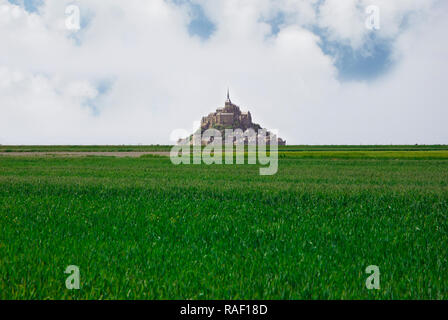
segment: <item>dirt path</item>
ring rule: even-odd
[[[99,156],[125,157],[130,157],[137,158],[144,155],[148,155],[169,156],[171,152],[67,152],[61,151],[59,152],[0,152],[0,156],[9,156],[18,157],[22,156],[25,157],[41,157],[50,156],[71,157]]]

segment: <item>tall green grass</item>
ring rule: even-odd
[[[170,151],[172,146],[164,145],[135,145],[131,146],[127,145],[103,145],[99,146],[91,145],[70,145],[50,146],[42,145],[20,146],[0,145],[0,152],[94,152],[149,152]],[[321,151],[375,151],[437,151],[443,150],[448,151],[448,145],[360,145],[356,146],[344,145],[289,145],[287,146],[279,146],[278,149],[282,152]]]
[[[0,157],[0,299],[447,299],[448,189],[448,160],[376,159],[326,159],[280,158],[278,174],[260,177],[257,165],[172,165],[169,159],[161,157],[129,158],[96,157],[80,158],[28,158]],[[81,272],[81,291],[65,289],[65,267],[78,264]],[[381,272],[381,290],[367,290],[365,268],[370,265],[378,265]]]

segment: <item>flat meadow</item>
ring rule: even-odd
[[[259,165],[173,165],[168,157],[148,155],[137,158],[94,156],[78,157],[56,156],[0,156],[0,299],[448,299],[448,148],[443,146],[319,146],[287,146],[279,149],[279,172],[272,176],[259,176]],[[68,151],[169,151],[169,147],[12,147],[0,146],[0,152]],[[80,267],[81,290],[67,290],[65,269],[69,264]],[[380,290],[366,289],[368,265],[377,265],[380,271]]]

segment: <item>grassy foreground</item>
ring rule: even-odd
[[[384,157],[314,154],[308,157],[293,148],[280,160],[278,173],[273,176],[260,176],[256,165],[173,166],[168,158],[149,156],[138,158],[89,157],[81,158],[50,158],[0,157],[0,299],[325,299],[448,299],[448,266],[448,156],[417,157],[413,155]],[[69,265],[79,265],[81,274],[81,291],[65,289],[65,268]],[[381,273],[381,290],[367,290],[365,268],[370,265],[378,265]],[[434,150],[420,152],[446,152]]]

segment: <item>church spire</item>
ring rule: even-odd
[[[227,94],[227,98],[226,102],[229,103],[231,103],[229,89],[228,87]]]

